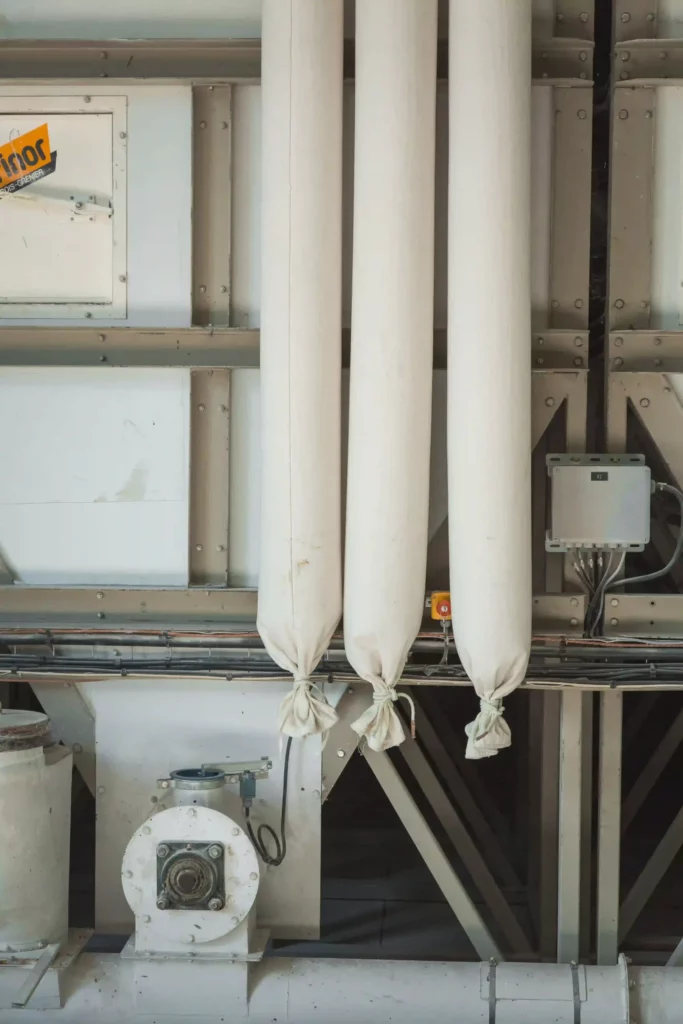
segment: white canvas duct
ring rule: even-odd
[[[344,629],[346,651],[354,670],[374,687],[374,703],[353,727],[377,751],[402,742],[405,733],[393,706],[408,651],[420,627],[424,602],[428,517],[433,328],[434,187],[437,15],[437,0],[358,0],[356,7],[356,80],[354,215],[351,352]]]
[[[531,0],[450,0],[449,147],[448,416],[450,579],[455,639],[462,662],[482,701],[478,719],[468,727],[468,758],[488,757],[511,743],[509,727],[503,718],[502,699],[523,680],[529,655],[531,627],[530,448],[530,180]]]
[[[327,730],[337,717],[309,679],[327,646],[341,614],[340,458],[341,320],[341,237],[343,0],[265,0],[263,13],[262,72],[262,182],[261,414],[262,430],[261,557],[259,589],[258,628],[270,656],[294,678],[294,689],[281,705],[281,731],[296,737]]]

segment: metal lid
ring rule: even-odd
[[[217,789],[225,785],[226,777],[224,772],[217,769],[188,768],[170,771],[171,785],[176,789],[203,791]]]
[[[15,751],[42,747],[51,743],[50,726],[50,720],[47,715],[37,712],[22,710],[0,710],[0,752]]]

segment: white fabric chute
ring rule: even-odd
[[[449,147],[448,420],[450,579],[454,634],[460,658],[482,701],[479,715],[468,728],[467,757],[486,757],[511,744],[510,730],[503,717],[502,699],[523,681],[529,656],[531,631],[530,420],[531,395],[530,320],[530,119],[531,97],[531,0],[450,0]]]
[[[280,730],[293,737],[326,732],[338,717],[309,678],[326,649],[341,614],[340,451],[341,416],[341,246],[343,49],[343,0],[264,0],[262,54],[262,233],[261,366],[262,454],[261,544],[258,615],[258,628],[267,650],[276,663],[294,676],[294,687],[281,706]]]
[[[395,689],[423,616],[427,548],[433,341],[433,277],[437,0],[356,0],[355,158],[352,317],[344,613],[345,650],[355,671],[375,688],[373,704],[353,726],[373,750],[383,750],[404,740],[404,730],[393,706],[400,695]]]

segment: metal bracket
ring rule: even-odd
[[[656,80],[674,81],[683,79],[683,39],[658,39],[633,39],[617,43],[614,57],[615,75],[621,82],[633,84],[637,82]]]
[[[223,771],[226,776],[226,784],[238,784],[245,775],[249,775],[258,780],[269,778],[269,771],[272,770],[273,764],[271,760],[263,757],[260,761],[240,762],[227,762],[202,764],[202,770],[214,770]]]

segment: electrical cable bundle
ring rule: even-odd
[[[601,623],[604,599],[607,590],[614,587],[649,582],[667,575],[677,563],[683,551],[683,492],[677,488],[665,483],[654,483],[653,491],[662,491],[673,494],[678,500],[681,510],[681,518],[678,537],[674,553],[665,567],[652,573],[624,579],[619,578],[624,564],[626,552],[622,552],[619,558],[615,559],[617,552],[613,550],[598,549],[588,553],[585,559],[581,549],[572,555],[572,564],[579,578],[590,596],[584,622],[584,632],[587,637],[594,637]]]

